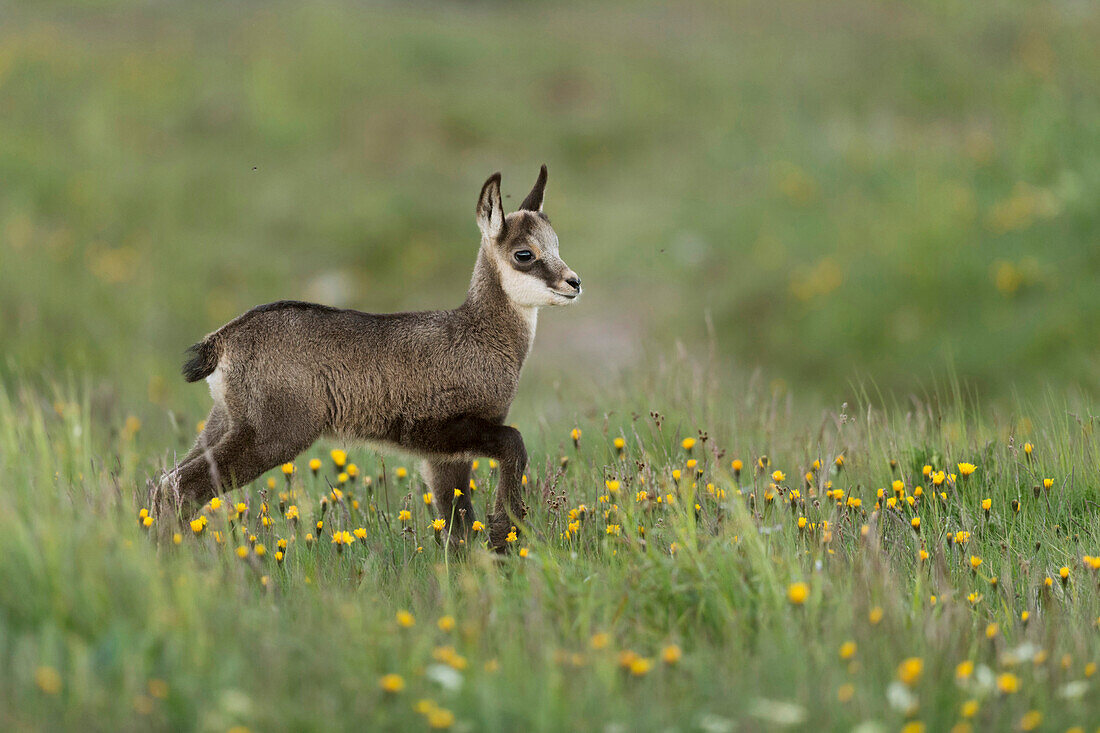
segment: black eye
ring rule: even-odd
[[[519,250],[513,255],[515,260],[520,263],[526,263],[531,262],[535,258],[533,253],[529,250]]]

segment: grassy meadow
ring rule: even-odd
[[[1100,501],[1097,436],[1100,246],[1100,11],[1090,3],[838,2],[306,2],[179,3],[100,0],[0,4],[0,730],[419,730],[776,731],[1096,730],[1100,719]],[[473,207],[484,178],[499,168],[514,205],[549,163],[546,209],[586,293],[577,306],[545,313],[511,416],[528,444],[527,516],[505,556],[490,555],[476,536],[460,553],[446,550],[415,459],[364,445],[325,443],[207,507],[201,518],[147,517],[149,483],[189,446],[210,403],[205,388],[177,376],[185,347],[252,305],[290,297],[379,312],[450,307],[462,301],[477,248]],[[471,487],[481,520],[498,479],[494,465],[480,459]]]
[[[604,393],[605,417],[529,427],[528,516],[505,557],[491,555],[476,539],[458,555],[447,551],[415,466],[364,449],[320,445],[253,485],[223,496],[189,524],[143,517],[146,442],[137,424],[113,436],[96,428],[86,403],[25,392],[0,392],[0,470],[5,486],[1,511],[0,721],[8,731],[93,726],[105,730],[325,730],[453,728],[457,730],[773,730],[778,728],[887,730],[1092,730],[1100,716],[1100,531],[1096,522],[1095,422],[1062,403],[982,418],[954,398],[808,415],[752,389],[720,398],[686,367],[646,378],[646,393]],[[495,480],[494,466],[482,459],[469,489],[482,520]],[[691,404],[691,410],[647,413],[655,398],[666,404]]]

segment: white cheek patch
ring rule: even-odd
[[[518,271],[506,264],[501,263],[500,269],[502,286],[509,298],[517,305],[528,307],[540,307],[552,305],[554,301],[554,295],[541,279],[529,274]]]

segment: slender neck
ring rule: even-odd
[[[488,330],[495,333],[500,339],[515,342],[514,349],[518,351],[518,360],[522,363],[533,344],[537,320],[537,307],[518,306],[508,297],[502,285],[499,271],[484,244],[478,254],[466,299],[460,309],[473,314],[478,321],[485,324]]]

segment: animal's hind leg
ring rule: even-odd
[[[441,517],[447,521],[449,536],[452,542],[467,539],[475,517],[469,489],[471,462],[467,459],[434,458],[426,462],[428,483],[434,495],[434,502]],[[455,497],[455,490],[462,491],[461,496]]]
[[[160,508],[157,516],[166,516],[175,510],[183,467],[196,459],[206,460],[203,456],[210,451],[224,438],[230,427],[230,418],[224,405],[216,403],[204,422],[204,426],[191,449],[174,467],[161,476],[156,489],[153,504]]]
[[[203,429],[198,436],[192,448],[177,465],[177,469],[194,458],[201,455],[206,451],[213,448],[225,435],[228,431],[230,426],[229,414],[224,405],[215,403],[203,425]]]
[[[303,445],[292,445],[277,439],[261,440],[249,426],[241,424],[231,426],[218,443],[210,449],[193,458],[181,467],[179,477],[179,493],[187,511],[196,512],[207,501],[226,489],[247,484],[264,472],[291,459],[307,446],[312,440]]]

